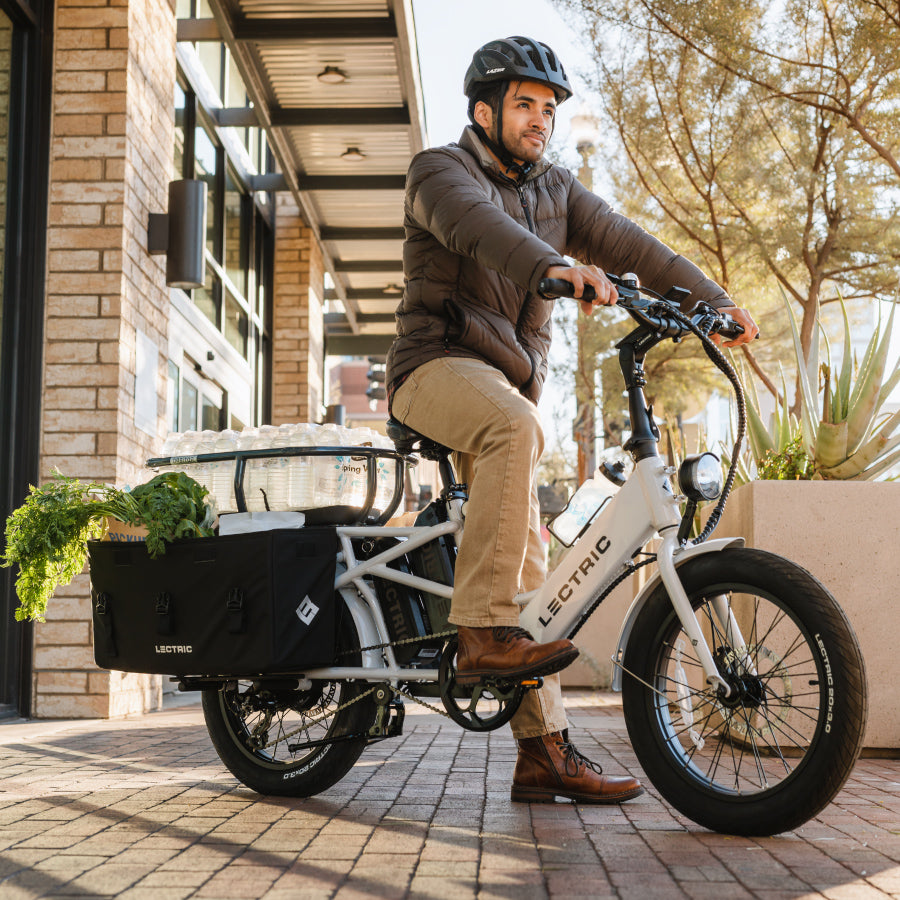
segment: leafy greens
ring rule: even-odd
[[[107,517],[147,529],[146,547],[151,558],[165,554],[166,544],[177,539],[213,536],[214,510],[206,501],[208,490],[182,472],[166,472],[128,492],[94,482],[85,484],[57,473],[53,481],[39,488],[32,486],[24,503],[9,516],[6,525],[6,543],[2,566],[20,565],[15,587],[21,604],[15,613],[15,619],[43,621],[49,599],[58,586],[68,583],[84,569],[87,552],[87,541],[99,539],[105,533]]]

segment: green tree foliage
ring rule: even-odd
[[[900,242],[897,181],[900,125],[894,112],[900,93],[900,31],[897,5],[880,0],[813,0],[782,3],[769,0],[740,4],[683,0],[558,0],[558,5],[587,24],[598,54],[593,82],[617,142],[606,155],[621,208],[696,261],[760,319],[766,336],[788,334],[777,294],[779,286],[800,308],[800,339],[805,354],[809,354],[818,309],[841,292],[846,299],[880,297],[896,290]],[[760,352],[763,364],[746,354],[758,375],[764,375],[765,351]]]

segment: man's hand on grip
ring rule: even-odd
[[[605,274],[595,266],[550,266],[544,274],[545,278],[561,279],[570,282],[575,289],[574,294],[575,298],[580,300],[581,308],[586,315],[591,315],[595,306],[604,305],[614,305],[618,299],[618,294],[614,285],[607,279]],[[592,301],[585,301],[580,299],[586,285],[592,286],[596,293],[596,298]]]

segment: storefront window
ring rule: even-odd
[[[182,88],[176,82],[174,95],[175,101],[175,135],[174,158],[174,171],[176,180],[182,178],[184,173],[185,127],[186,96]]]
[[[221,408],[217,405],[208,397],[204,395],[201,398],[201,426],[203,430],[219,431],[221,427]]]
[[[229,294],[226,298],[225,311],[225,337],[234,348],[246,359],[248,348],[248,315],[238,302]]]
[[[215,351],[218,388],[222,390],[221,399],[211,395],[210,406],[205,405],[206,390],[202,387],[192,398],[185,396],[187,371],[182,365],[181,398],[169,397],[183,417],[190,402],[196,403],[195,421],[233,422],[236,416],[258,424],[267,413],[269,388],[259,380],[268,377],[268,337],[271,297],[271,212],[268,195],[248,189],[251,175],[268,171],[269,153],[260,128],[217,126],[217,110],[205,107],[206,75],[218,86],[226,108],[247,108],[250,104],[237,64],[223,44],[213,41],[193,43],[191,50],[203,64],[202,73],[193,61],[179,70],[179,87],[175,94],[176,130],[175,164],[185,176],[203,180],[207,186],[206,284],[189,292],[194,305],[228,344],[227,352]],[[217,339],[200,329],[184,345],[184,352],[203,360]],[[185,17],[203,19],[212,16],[206,0],[179,0]],[[246,146],[250,159],[236,147],[227,131],[233,133]],[[239,382],[228,379],[245,379],[250,391],[231,387]],[[233,410],[229,397],[234,395],[243,406]],[[221,59],[222,71],[214,69],[214,60]],[[186,421],[180,421],[178,431],[187,430]],[[230,348],[241,358],[236,362]]]
[[[218,194],[216,174],[217,170],[217,149],[209,135],[203,127],[199,126],[195,128],[195,178],[206,182],[208,191],[207,200],[207,248],[214,256],[217,251],[218,208],[220,201]]]
[[[231,171],[227,169],[225,179],[225,205],[224,266],[226,274],[234,286],[243,297],[247,291],[248,260],[247,245],[249,217],[242,195]]]
[[[221,293],[221,282],[208,264],[206,272],[206,282],[203,288],[193,290],[193,299],[196,306],[209,320],[212,324],[218,328],[220,323]]]
[[[182,379],[182,383],[180,413],[180,429],[183,431],[198,430],[198,404],[199,392],[196,386],[186,379]]]
[[[173,360],[169,360],[167,370],[167,391],[168,431],[173,432],[179,431],[180,414],[180,370]]]

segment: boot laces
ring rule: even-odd
[[[518,626],[493,626],[493,636],[495,640],[503,642],[510,642],[517,639],[526,639],[533,642],[531,634],[526,630]]]
[[[590,760],[578,751],[573,744],[560,737],[556,743],[564,758],[565,768],[566,774],[571,777],[576,777],[582,766],[588,767],[594,771],[598,775],[602,774],[602,769],[600,765]]]

